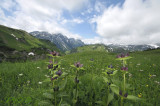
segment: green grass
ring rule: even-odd
[[[20,51],[24,50],[29,51],[32,49],[30,48],[43,48],[41,47],[45,48],[52,49],[59,51],[59,49],[52,43],[45,40],[41,40],[36,38],[33,36],[32,36],[28,33],[22,30],[15,29],[7,27],[0,25],[0,46],[4,46],[4,45],[10,48],[16,49],[16,50]],[[14,34],[14,36],[10,35],[13,34]],[[18,38],[18,40],[15,39]]]
[[[121,62],[116,60],[116,54],[110,53],[103,51],[86,51],[84,52],[75,53],[68,55],[59,58],[57,61],[61,61],[61,67],[62,71],[68,73],[64,80],[68,80],[65,87],[66,88],[62,91],[68,96],[63,98],[62,104],[68,104],[73,105],[72,101],[73,97],[73,92],[75,88],[74,77],[75,79],[75,68],[73,68],[69,65],[73,65],[75,62],[79,61],[85,66],[83,66],[85,70],[80,72],[79,78],[80,82],[78,86],[78,97],[77,106],[97,106],[102,105],[102,102],[107,102],[109,92],[107,90],[108,85],[104,82],[103,77],[103,73],[108,65],[112,64],[119,72],[113,77],[114,81],[113,79],[114,84],[115,84],[121,88],[123,80],[122,75],[120,71],[121,66],[122,66]],[[0,91],[1,97],[0,105],[9,105],[7,104],[14,105],[12,104],[19,105],[38,105],[39,101],[48,100],[42,94],[53,88],[52,87],[51,83],[47,83],[43,82],[42,85],[38,84],[39,81],[43,81],[46,79],[45,74],[49,75],[47,68],[46,70],[47,65],[45,61],[37,61],[22,63],[4,63],[0,64],[0,79],[1,77],[0,86]],[[129,54],[134,58],[127,61],[128,65],[128,72],[133,75],[130,78],[128,73],[126,76],[126,82],[129,86],[127,91],[129,95],[133,95],[138,97],[138,94],[142,93],[141,101],[135,101],[125,100],[123,105],[128,106],[132,105],[135,106],[148,106],[146,105],[156,106],[160,105],[160,100],[159,102],[160,94],[159,96],[160,89],[159,91],[160,86],[155,81],[160,82],[160,58],[159,60],[160,53],[160,49],[156,50],[153,50],[141,52],[137,52]],[[109,105],[114,106],[120,105],[120,100],[119,96],[115,94],[113,99]],[[150,75],[157,75],[154,77],[150,77]],[[90,59],[95,59],[92,63]],[[8,99],[12,97],[16,99],[12,99],[14,100]],[[60,98],[58,98],[57,102],[60,102]],[[29,79],[30,83],[28,85],[27,82]],[[22,72],[23,76],[19,76]],[[40,69],[36,68],[40,66]]]

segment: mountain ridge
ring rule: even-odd
[[[69,38],[64,35],[60,33],[54,34],[49,33],[45,31],[40,31],[42,32],[38,31],[32,31],[34,32],[30,32],[30,34],[36,37],[41,39],[45,39],[49,40],[54,43],[55,43],[58,48],[62,51],[64,52],[75,48],[78,47],[86,45],[81,41],[82,40],[71,38]]]

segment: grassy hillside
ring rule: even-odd
[[[8,47],[13,48],[20,51],[21,50],[30,50],[32,48],[37,48],[41,47],[50,48],[56,48],[55,45],[51,45],[51,43],[48,45],[49,42],[47,42],[44,40],[40,40],[32,36],[26,32],[22,30],[19,30],[7,27],[0,25],[0,46],[3,46],[4,45]]]
[[[55,46],[56,45],[52,43],[48,40],[44,40],[38,39],[34,37],[28,33],[22,30],[15,29],[7,27],[0,25],[0,55],[4,55],[1,57],[14,58],[18,58],[18,54],[20,58],[21,57],[25,55],[23,54],[28,54],[27,53],[32,51],[33,52],[36,54],[43,54],[47,53],[47,49],[59,51],[59,49]],[[25,53],[24,52],[25,50]]]
[[[117,89],[123,89],[123,74],[120,70],[122,66],[121,61],[116,60],[116,54],[110,53],[103,51],[87,51],[83,52],[75,53],[57,58],[56,61],[61,61],[61,66],[59,67],[65,75],[66,76],[53,81],[60,81],[57,83],[61,89],[62,86],[58,84],[64,83],[64,89],[57,92],[59,93],[53,92],[53,82],[51,84],[51,77],[50,72],[46,68],[47,65],[45,61],[30,62],[24,63],[4,63],[0,64],[1,71],[0,72],[0,87],[3,89],[0,89],[1,96],[0,103],[8,105],[38,105],[39,103],[44,104],[50,103],[50,105],[56,104],[54,98],[57,93],[56,103],[63,105],[74,105],[74,98],[76,86],[75,80],[76,72],[76,68],[71,67],[75,62],[79,61],[83,66],[84,70],[80,70],[78,77],[79,81],[78,86],[78,96],[76,106],[89,106],[87,105],[94,106],[102,106],[107,104],[109,97],[112,101],[109,104],[109,106],[117,106],[121,104],[121,97],[119,94],[113,93],[113,89],[109,83],[109,82],[114,84],[119,88]],[[160,58],[159,60],[160,53],[160,49],[156,49],[158,50],[153,50],[141,52],[137,52],[129,54],[134,58],[127,61],[128,74],[126,74],[126,91],[129,95],[133,95],[141,100],[132,100],[124,99],[123,102],[124,106],[156,106],[160,105],[159,97],[160,98],[159,91],[160,83],[160,75]],[[103,75],[107,67],[112,64],[115,70],[119,70],[115,76],[110,76]],[[109,80],[107,84],[103,77],[110,78],[112,79],[112,83]],[[49,75],[49,83],[45,82],[45,80]]]

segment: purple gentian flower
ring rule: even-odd
[[[120,89],[119,94],[120,95],[122,96],[122,91]]]
[[[90,61],[94,61],[93,57],[91,60],[90,58]]]
[[[128,95],[128,93],[126,93],[125,92],[124,97],[127,97]]]
[[[53,64],[49,64],[48,67],[48,69],[52,69],[53,68]]]
[[[57,78],[59,77],[55,77],[53,78],[52,76],[51,81],[58,79]]]
[[[128,67],[122,67],[121,70],[126,71],[128,71]]]
[[[53,64],[52,60],[50,60],[49,63],[52,64]]]
[[[60,70],[55,73],[59,76],[61,76],[63,72]]]
[[[109,68],[113,68],[112,64],[107,67]]]
[[[122,53],[121,54],[116,56],[118,58],[122,58],[130,56],[129,55],[129,53],[126,54]]]
[[[80,62],[78,62],[74,64],[75,66],[75,67],[79,68],[83,67],[83,64],[80,64]]]
[[[55,51],[49,53],[54,56],[59,56],[59,53]]]

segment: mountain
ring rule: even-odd
[[[26,31],[15,29],[0,25],[0,57],[3,59],[12,59],[22,57],[26,57],[29,52],[33,52],[36,54],[34,55],[39,55],[48,53],[48,50],[53,50],[60,51],[56,46],[56,45],[52,43],[48,40],[46,40],[38,39],[26,32]]]
[[[141,51],[147,50],[150,49],[155,49],[160,47],[160,45],[156,44],[151,44],[137,45],[122,45],[114,44],[110,44],[108,45],[107,45],[110,52],[125,52],[123,51],[128,52]]]
[[[45,39],[50,40],[50,41],[55,43],[58,48],[62,51],[67,51],[75,48],[78,47],[85,45],[82,41],[78,39],[79,40],[77,40],[73,38],[68,38],[65,36],[59,33],[57,34],[53,34],[46,32],[42,31],[44,32],[35,31],[33,32],[30,33],[30,34],[36,37],[41,39]]]
[[[89,44],[91,45],[86,45],[79,47],[76,48],[71,50],[72,51],[68,51],[65,53],[68,53],[66,54],[79,52],[92,51],[90,52],[95,51],[102,51],[109,52],[109,50],[107,46],[103,44]]]

